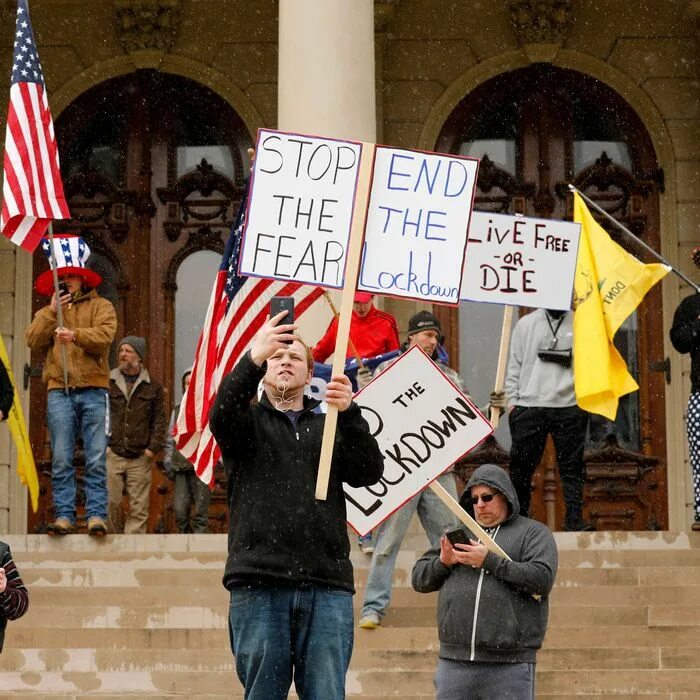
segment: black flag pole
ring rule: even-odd
[[[700,293],[700,286],[692,281],[683,273],[672,265],[660,254],[643,241],[582,192],[573,185],[568,184],[570,191],[575,192],[591,207],[611,222],[648,252],[657,260],[666,266],[695,290]]]

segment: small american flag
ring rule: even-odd
[[[30,21],[27,0],[18,0],[10,95],[5,146],[3,200],[0,222],[0,231],[14,243],[31,252],[36,248],[51,220],[71,218],[64,195],[53,125],[45,90],[44,80]]]
[[[241,276],[237,273],[244,225],[247,195],[246,191],[232,228],[215,282],[203,329],[198,342],[189,388],[183,398],[174,431],[177,449],[195,466],[196,473],[203,482],[212,484],[215,463],[219,460],[220,452],[208,425],[209,412],[221,380],[230,371],[249,348],[255,335],[267,318],[270,300],[275,296],[294,296],[296,319],[324,293],[321,288],[298,283]]]

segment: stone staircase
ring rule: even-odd
[[[242,697],[229,648],[227,625],[227,592],[219,585],[227,546],[224,535],[109,536],[102,542],[78,535],[58,540],[40,536],[4,536],[30,590],[30,611],[20,621],[9,623],[4,652],[0,656],[0,698],[57,700],[185,697],[196,700]],[[553,594],[549,630],[537,665],[537,697],[542,700],[637,697],[649,700],[700,700],[700,533],[556,533],[561,562],[556,588]],[[348,697],[417,699],[434,697],[432,679],[436,662],[435,595],[419,595],[410,589],[410,569],[425,546],[424,535],[412,534],[399,556],[391,608],[380,630],[357,630],[353,659],[347,682]],[[370,557],[353,551],[357,582],[356,611],[361,603]]]

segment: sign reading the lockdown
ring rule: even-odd
[[[361,143],[308,136],[261,129],[258,134],[254,167],[239,268],[239,274],[306,283],[339,289],[344,283],[345,266],[361,152]]]
[[[478,160],[460,156],[396,149],[378,146],[375,155],[373,179],[366,223],[363,256],[358,289],[372,293],[410,298],[444,304],[459,304],[465,250],[478,168]]]
[[[474,301],[564,310],[570,309],[581,225],[577,223],[497,214],[475,211],[472,216],[460,299]]]
[[[372,486],[355,488],[344,485],[348,522],[360,535],[365,534],[378,525],[408,500],[424,488],[492,432],[492,426],[471,402],[439,369],[418,346],[414,346],[362,390],[355,398],[384,456],[384,472],[380,481]]]

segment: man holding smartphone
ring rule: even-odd
[[[286,700],[292,679],[300,699],[340,700],[345,697],[345,677],[353,648],[353,568],[350,561],[343,482],[355,487],[372,485],[380,479],[383,469],[383,457],[358,406],[353,402],[350,381],[345,375],[334,376],[327,387],[326,402],[339,408],[338,420],[327,499],[322,501],[314,497],[325,415],[313,412],[319,402],[303,394],[312,377],[313,359],[310,350],[293,332],[297,326],[284,323],[285,310],[264,323],[250,349],[221,384],[210,417],[210,427],[221,450],[228,481],[229,529],[229,551],[223,581],[230,594],[229,632],[238,676],[244,686],[247,700]],[[251,403],[262,380],[264,391],[258,404]]]
[[[505,470],[495,464],[486,464],[475,470],[460,499],[460,504],[509,556],[508,560],[490,551],[465,529],[463,539],[453,533],[442,537],[439,546],[429,549],[413,567],[412,584],[416,591],[424,593],[440,591],[438,602],[438,621],[440,648],[436,678],[437,700],[460,700],[473,697],[534,700],[536,654],[542,644],[548,619],[548,599],[557,573],[558,557],[554,537],[545,525],[520,515],[520,507],[514,486]]]
[[[58,235],[53,238],[58,278],[66,284],[66,292],[55,298],[51,271],[43,272],[36,280],[35,287],[38,293],[50,297],[50,303],[38,310],[26,333],[26,342],[31,349],[44,355],[43,379],[47,386],[47,417],[52,453],[52,490],[55,518],[48,528],[49,535],[65,535],[74,531],[76,524],[76,475],[73,461],[75,441],[80,430],[85,452],[84,484],[86,497],[85,507],[88,534],[99,537],[106,535],[107,499],[106,456],[108,424],[109,349],[116,333],[117,319],[112,303],[99,296],[95,288],[102,282],[101,276],[85,266],[91,250],[79,236]],[[57,310],[59,303],[62,309],[63,327],[57,327]],[[51,253],[49,240],[45,238],[42,247],[49,258]],[[67,377],[67,385],[64,378],[64,357]]]

